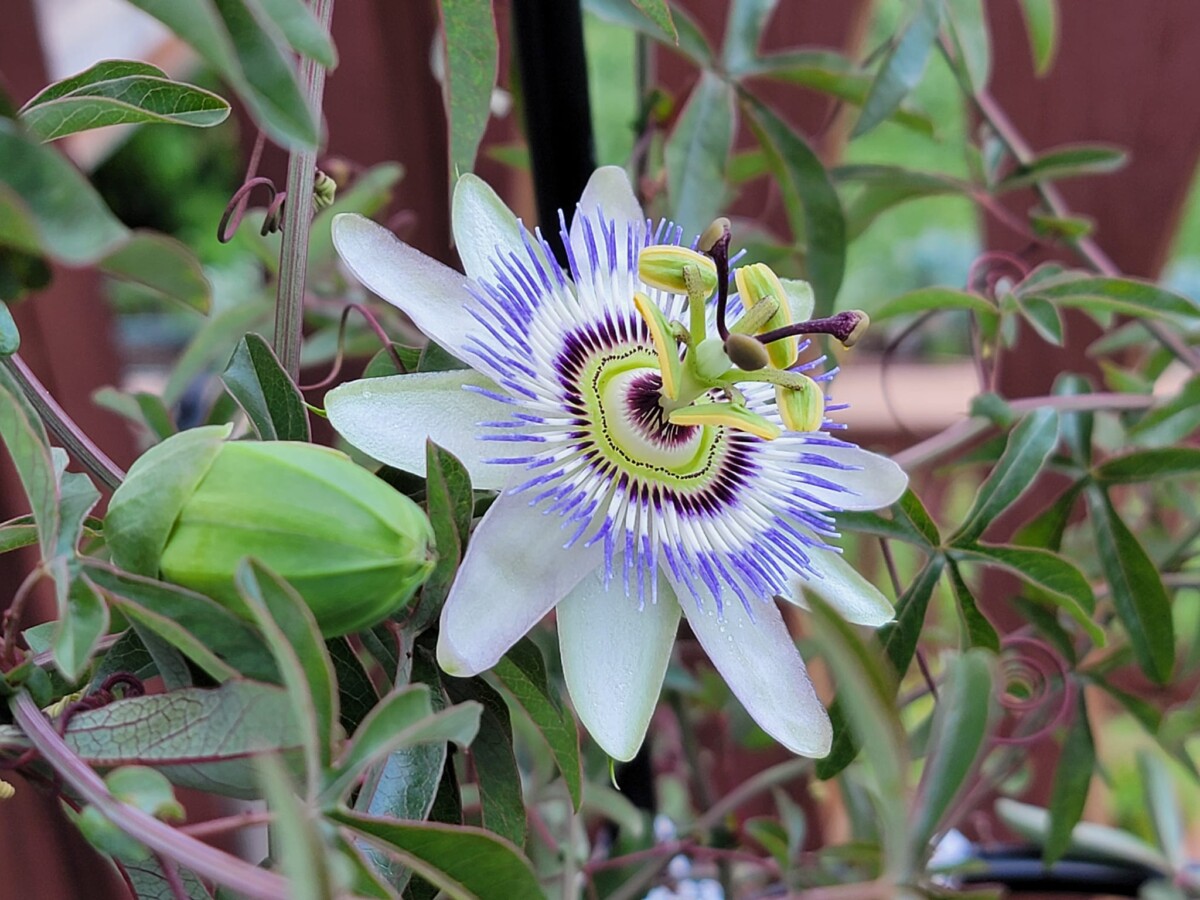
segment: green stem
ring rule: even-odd
[[[298,377],[302,339],[303,313],[310,228],[313,214],[312,194],[316,162],[316,147],[294,150],[290,155],[286,183],[287,201],[284,206],[280,267],[275,314],[274,349],[284,369],[294,381]],[[322,64],[306,56],[299,66],[299,82],[310,113],[319,126],[326,71]],[[312,0],[312,12],[328,32],[333,10],[333,0]]]
[[[110,489],[115,490],[125,478],[125,472],[112,461],[82,430],[58,403],[18,354],[0,358],[0,362],[15,380],[26,397],[55,437],[69,453]]]

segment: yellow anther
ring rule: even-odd
[[[634,296],[635,307],[646,323],[651,336],[661,372],[663,395],[671,400],[677,399],[681,373],[681,363],[671,324],[667,320],[659,306],[643,293],[637,292]]]
[[[721,402],[704,402],[677,409],[669,414],[668,421],[675,425],[722,426],[746,432],[766,440],[774,440],[782,434],[781,429],[763,417],[744,408]]]
[[[765,298],[772,297],[778,302],[778,309],[762,328],[763,332],[771,331],[792,324],[791,315],[786,292],[777,275],[765,264],[757,263],[738,268],[735,272],[735,281],[743,305],[748,311]],[[793,336],[772,342],[768,347],[771,364],[780,369],[787,369],[795,363],[798,356],[798,340]]]
[[[690,297],[697,296],[702,300],[710,296],[717,288],[717,270],[715,262],[710,258],[687,248],[673,245],[654,245],[641,250],[638,260],[638,275],[648,286],[673,293],[686,294]]]
[[[730,220],[725,217],[719,217],[712,222],[704,231],[700,236],[697,245],[702,251],[707,252],[711,250],[714,246],[725,234],[729,233],[731,226]]]
[[[819,430],[824,421],[825,397],[821,387],[809,376],[798,373],[788,373],[792,376],[788,386],[776,385],[776,396],[778,409],[785,425],[790,431],[805,432],[814,432]]]

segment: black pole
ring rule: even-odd
[[[580,195],[595,166],[593,138],[580,0],[513,0],[514,35],[525,108],[526,133],[529,146],[539,219],[544,235],[562,263],[565,259],[558,233],[558,210],[562,208],[569,222]]]

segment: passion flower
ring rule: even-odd
[[[215,426],[189,430],[170,438],[141,456],[111,500],[105,530],[114,561],[127,571],[163,579],[207,595],[240,614],[247,611],[234,585],[234,575],[242,559],[252,556],[292,584],[310,607],[323,634],[333,636],[368,628],[402,607],[433,569],[433,530],[417,505],[336,450],[298,442],[227,441],[229,427]]]

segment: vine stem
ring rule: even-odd
[[[299,370],[309,237],[313,213],[312,195],[316,161],[316,149],[302,148],[291,152],[287,171],[286,194],[290,201],[284,204],[280,268],[275,313],[274,349],[283,368],[294,381],[298,378]],[[326,72],[324,66],[309,57],[303,57],[299,69],[300,87],[311,115],[319,126]],[[328,33],[332,17],[333,0],[313,0],[311,6],[313,14]]]
[[[29,695],[23,691],[10,700],[10,706],[15,720],[34,748],[81,800],[93,805],[118,827],[144,844],[152,851],[204,877],[225,885],[239,893],[256,900],[287,900],[291,896],[288,879],[250,864],[186,835],[149,814],[120,802],[110,793],[102,779],[74,753]]]
[[[1153,396],[1136,394],[1097,393],[1076,395],[1054,395],[1019,399],[1009,402],[1009,408],[1018,413],[1024,413],[1045,407],[1063,411],[1111,411],[1147,409],[1160,400]],[[909,471],[927,464],[988,431],[993,426],[989,420],[977,417],[959,421],[934,435],[893,455],[894,462]]]
[[[112,461],[82,430],[58,403],[18,354],[0,358],[0,362],[11,375],[47,426],[68,452],[111,490],[115,490],[125,478],[125,472]]]

